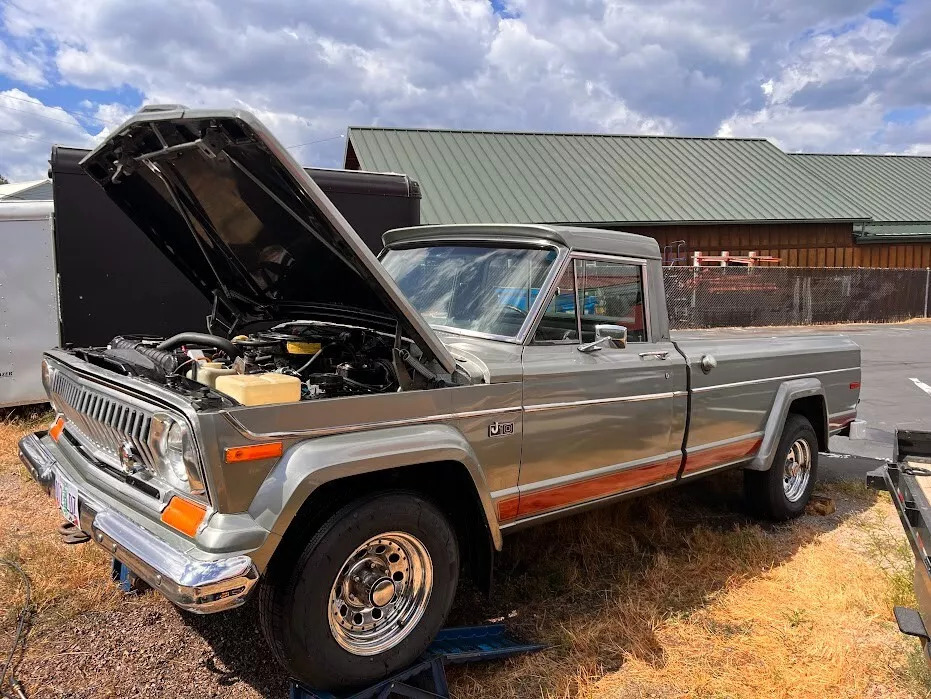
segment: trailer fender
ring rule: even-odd
[[[792,404],[796,400],[813,396],[821,396],[821,424],[813,424],[816,433],[827,434],[827,414],[825,408],[824,389],[819,379],[812,377],[785,381],[778,389],[765,426],[761,447],[756,455],[744,468],[749,470],[766,471],[771,467],[775,456],[775,451],[782,435],[784,425]]]

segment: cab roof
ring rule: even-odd
[[[634,257],[646,259],[662,259],[658,243],[652,238],[626,232],[602,229],[557,225],[531,224],[456,224],[452,225],[429,225],[389,230],[383,236],[383,243],[388,247],[410,243],[452,240],[477,242],[520,241],[555,244],[575,251]]]

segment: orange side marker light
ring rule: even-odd
[[[266,443],[250,445],[238,447],[230,447],[225,449],[225,459],[226,463],[234,463],[280,457],[283,452],[283,442]]]
[[[206,513],[206,507],[202,505],[177,496],[173,496],[161,515],[161,521],[175,529],[193,538]]]
[[[58,441],[64,428],[65,424],[65,420],[63,416],[58,416],[52,425],[49,430],[49,434],[54,441]]]

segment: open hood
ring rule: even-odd
[[[194,110],[174,105],[146,107],[127,121],[81,161],[81,166],[204,294],[215,301],[215,314],[226,318],[231,329],[250,322],[308,319],[360,325],[388,332],[400,330],[422,350],[425,360],[435,360],[450,374],[456,365],[448,351],[328,198],[256,117],[247,112],[235,110]]]

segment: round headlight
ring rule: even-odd
[[[189,481],[186,463],[185,462],[185,454],[187,438],[187,429],[181,423],[173,423],[167,433],[165,460],[174,478],[186,485]]]
[[[54,371],[47,359],[43,359],[41,363],[41,380],[46,393],[50,393],[54,376]]]
[[[158,458],[158,473],[175,487],[188,492],[203,491],[203,485],[193,438],[185,423],[176,421],[165,413],[155,413],[150,430],[149,443]]]

